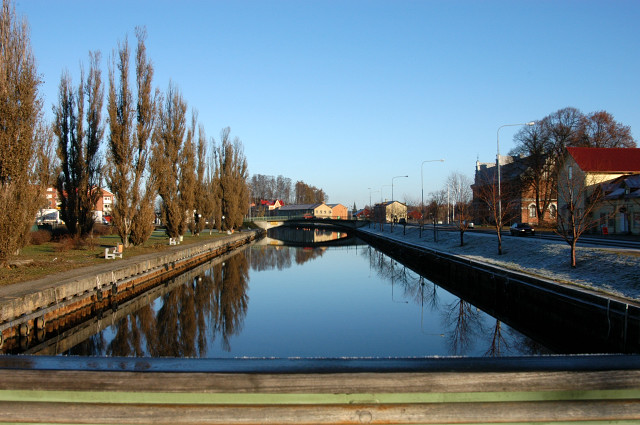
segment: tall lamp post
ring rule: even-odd
[[[393,189],[393,183],[394,179],[399,178],[408,178],[408,175],[403,175],[405,176],[396,176],[392,178],[392,191],[391,202],[395,201],[394,200]]]
[[[501,227],[502,223],[501,192],[501,182],[500,159],[499,134],[501,128],[509,126],[521,126],[525,125],[530,126],[536,125],[534,121],[529,122],[514,124],[506,124],[499,127],[497,131],[497,154],[496,161],[497,165],[498,187],[498,214],[497,218],[499,221],[498,225]]]
[[[371,224],[371,216],[373,212],[372,200],[371,197],[372,193],[374,193],[378,192],[379,191],[374,191],[372,192],[372,188],[368,188],[370,197],[369,208],[370,208],[369,217],[369,228]]]
[[[423,173],[423,166],[425,163],[432,162],[444,162],[444,159],[440,159],[436,160],[426,160],[422,162],[421,167],[421,209],[422,221],[424,221],[424,194]],[[422,226],[420,226],[420,238],[421,236],[422,230]],[[435,235],[434,233],[434,237],[435,239]]]
[[[405,176],[396,176],[392,178],[392,194],[391,198],[392,214],[393,218],[392,216],[391,229],[392,232],[393,230],[393,222],[395,215],[394,213],[395,209],[393,206],[394,199],[393,190],[393,183],[394,179],[399,178],[408,178],[408,175],[403,175]]]
[[[383,202],[383,189],[384,187],[388,187],[390,185],[382,185],[380,191],[381,196],[381,200],[380,202],[381,206],[380,211],[381,209],[380,222],[380,229],[382,232],[384,228],[384,224],[385,220],[383,220],[383,216],[382,212],[383,212],[382,206]],[[385,215],[386,213],[386,209],[384,209]]]

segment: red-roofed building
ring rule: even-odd
[[[601,148],[579,147],[568,147],[567,152],[572,158],[582,171],[590,173],[619,175],[640,173],[640,149],[636,148]]]
[[[579,193],[582,198],[578,201],[583,205],[594,198],[594,193],[598,192],[599,205],[593,210],[593,218],[600,221],[596,231],[622,234],[627,233],[640,234],[640,197],[634,196],[636,176],[640,175],[640,148],[607,148],[567,147],[567,155],[561,171],[569,179],[559,180],[558,193],[568,193],[568,181],[573,181],[572,186],[586,188]],[[567,202],[559,200],[559,210],[565,206]]]
[[[251,203],[251,215],[255,217],[260,217],[267,216],[276,215],[276,211],[285,204],[284,201],[276,199],[277,200],[266,200],[262,199],[256,203]]]

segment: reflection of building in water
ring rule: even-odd
[[[316,227],[276,227],[278,228],[269,229],[267,234],[270,238],[292,243],[314,244],[338,240],[347,236],[348,233]]]

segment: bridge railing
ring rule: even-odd
[[[253,217],[245,217],[245,221],[282,221],[304,219],[304,215],[301,215],[297,216],[275,216]]]

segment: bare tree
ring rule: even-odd
[[[66,72],[62,74],[59,91],[59,104],[54,109],[55,121],[54,132],[58,141],[58,153],[61,168],[58,176],[57,189],[61,196],[61,215],[70,233],[77,237],[89,234],[93,227],[95,206],[101,194],[99,189],[101,180],[101,161],[99,150],[104,131],[101,115],[103,100],[103,91],[100,67],[100,53],[90,53],[90,65],[89,74],[85,82],[84,70],[81,69],[80,83],[76,92],[73,88],[70,75]],[[87,109],[85,116],[85,105]]]
[[[196,179],[195,145],[194,141],[196,130],[197,112],[193,111],[191,127],[187,130],[187,134],[180,155],[180,165],[178,186],[180,206],[185,213],[185,218],[180,227],[180,235],[185,233],[188,225],[194,218]]]
[[[327,202],[327,196],[323,189],[313,186],[309,185],[303,181],[297,181],[295,185],[295,204],[309,204]]]
[[[562,158],[565,152],[566,147],[571,146],[577,146],[580,138],[581,128],[583,121],[583,114],[577,109],[572,107],[568,107],[559,110],[549,115],[540,121],[545,133],[549,139],[552,146],[553,156],[558,160]]]
[[[27,242],[30,229],[35,219],[36,213],[42,202],[48,179],[50,161],[45,154],[51,141],[45,126],[42,122],[42,103],[38,91],[41,82],[38,76],[35,59],[32,52],[27,21],[18,17],[10,0],[3,0],[0,15],[0,210],[0,265],[6,264],[11,256],[17,253]]]
[[[559,170],[558,183],[558,226],[556,231],[570,246],[570,261],[571,267],[575,268],[577,264],[576,259],[576,245],[580,237],[589,230],[597,226],[600,222],[600,217],[594,217],[594,211],[604,199],[604,194],[600,187],[603,179],[582,172],[578,167],[570,163]]]
[[[198,235],[204,228],[208,206],[206,178],[207,164],[206,165],[207,144],[204,126],[200,124],[198,128],[198,138],[196,158],[196,174],[194,190],[194,217],[190,224],[190,230],[194,235]]]
[[[154,209],[153,204],[156,193],[154,178],[146,173],[150,151],[150,141],[156,115],[156,96],[152,92],[153,67],[146,55],[146,31],[142,28],[136,28],[137,41],[135,69],[137,98],[134,100],[129,80],[130,57],[127,39],[118,47],[117,58],[110,68],[109,79],[110,83],[108,101],[108,110],[110,131],[108,149],[107,183],[114,194],[113,223],[125,247],[130,244],[139,245],[146,241],[153,230]],[[116,77],[115,67],[119,71]]]
[[[151,173],[158,181],[158,192],[162,200],[160,208],[162,219],[169,237],[176,238],[182,235],[186,221],[186,212],[181,201],[179,189],[181,158],[186,129],[186,103],[176,87],[170,83],[166,96],[159,111],[156,127],[152,139],[153,143],[150,164]]]
[[[472,219],[471,208],[472,195],[470,178],[458,172],[454,172],[447,178],[447,184],[450,189],[454,213],[455,218],[453,222],[454,227],[460,232],[460,246],[464,246],[464,233],[469,227]]]
[[[630,127],[617,122],[611,114],[605,111],[597,111],[583,117],[581,121],[581,130],[579,136],[579,142],[576,146],[611,148],[636,148],[636,143],[632,136]]]
[[[475,216],[483,218],[488,224],[493,225],[496,231],[498,242],[498,254],[502,256],[502,236],[501,231],[503,224],[509,220],[514,214],[514,201],[515,197],[511,193],[510,187],[506,185],[499,188],[497,182],[497,173],[496,166],[476,174],[476,183],[471,187],[474,194],[474,198],[479,201],[477,207],[481,211],[476,211]],[[502,208],[498,207],[502,197]]]
[[[249,188],[247,182],[248,177],[247,164],[241,141],[237,138],[232,142],[230,139],[230,128],[222,129],[220,145],[218,149],[218,172],[219,186],[220,220],[217,228],[232,231],[242,225],[244,216],[249,206]]]
[[[533,191],[537,215],[542,223],[546,212],[551,204],[556,198],[557,177],[556,162],[553,156],[553,147],[546,119],[533,125],[524,127],[513,137],[518,146],[510,153],[523,155],[523,160],[527,168],[520,177],[524,191]]]
[[[433,226],[433,232],[434,242],[437,242],[437,224],[441,217],[444,211],[447,204],[447,192],[444,188],[443,190],[432,192],[429,197],[429,202],[426,209],[426,215],[431,217]]]
[[[213,138],[211,138],[208,145],[208,157],[205,163],[204,192],[203,202],[199,205],[202,211],[202,217],[209,222],[209,232],[211,235],[217,217],[221,215],[221,211],[218,215],[219,207],[219,193],[220,189],[219,184],[219,180],[217,174],[217,150],[215,146],[215,142]]]

